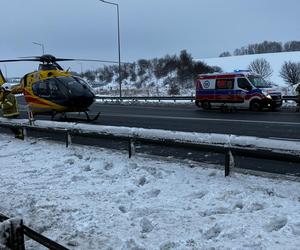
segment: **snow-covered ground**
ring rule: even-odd
[[[205,62],[209,65],[215,65],[221,67],[224,72],[232,72],[235,70],[241,70],[248,69],[249,64],[253,61],[259,58],[263,58],[269,62],[273,71],[273,73],[270,79],[272,82],[279,85],[289,87],[284,82],[284,80],[280,77],[279,73],[284,62],[287,61],[296,62],[300,62],[300,51],[296,52],[292,52],[270,53],[263,54],[247,55],[239,56],[223,57],[213,58],[199,59]],[[284,93],[285,95],[290,93]]]
[[[1,197],[0,212],[12,216],[22,216],[26,225],[72,249],[181,249],[300,249],[300,183],[280,180],[274,180],[237,174],[229,178],[223,178],[223,172],[203,163],[183,163],[176,161],[138,156],[128,159],[127,153],[85,146],[72,146],[66,149],[63,144],[33,139],[23,142],[6,135],[0,134],[0,155],[1,175],[0,191]],[[36,243],[27,240],[26,244],[28,249],[40,249]]]

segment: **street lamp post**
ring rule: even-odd
[[[118,56],[119,72],[119,96],[122,97],[121,84],[122,84],[121,75],[121,56],[120,39],[120,24],[119,9],[119,5],[116,3],[110,2],[103,0],[98,0],[104,3],[110,4],[116,6],[117,8],[117,21],[118,37]]]
[[[45,54],[44,47],[45,46],[41,43],[33,42],[31,43],[38,45],[42,47],[42,51],[43,55]]]
[[[83,73],[83,63],[79,62],[77,63],[80,65],[81,73],[81,77]]]
[[[7,68],[6,64],[4,64],[5,72],[5,77],[7,81]]]

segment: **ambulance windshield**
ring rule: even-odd
[[[258,88],[270,88],[271,86],[271,84],[270,84],[264,80],[261,76],[252,75],[248,75],[248,78],[253,85]]]

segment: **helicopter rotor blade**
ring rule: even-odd
[[[116,61],[105,60],[89,59],[76,59],[60,58],[56,58],[56,61],[86,61],[95,62],[110,63],[119,63]]]
[[[0,63],[7,62],[22,62],[25,61],[23,62],[27,61],[32,62],[41,61],[39,59],[35,59],[31,58],[32,59],[28,58],[30,59],[14,59],[4,60],[0,60]]]
[[[36,59],[42,57],[40,56],[25,56],[21,57],[17,57],[23,59],[29,58],[34,59]]]
[[[25,61],[33,62],[52,63],[63,61],[77,61],[96,62],[105,63],[116,64],[120,62],[116,61],[108,60],[88,59],[68,58],[56,58],[55,56],[48,54],[40,56],[18,57],[21,59],[16,59],[0,60],[0,64],[2,62],[27,62]],[[120,63],[124,64],[128,64],[129,63],[123,62]]]

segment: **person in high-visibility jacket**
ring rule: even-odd
[[[297,111],[300,112],[300,83],[299,83],[296,89],[297,99]]]
[[[18,108],[18,104],[16,99],[14,95],[11,93],[9,85],[5,83],[1,86],[1,90],[0,99],[1,107],[3,115],[3,117],[8,118],[18,118],[20,114]],[[14,133],[16,138],[23,139],[24,139],[23,130],[21,129],[15,128],[11,128],[11,129]]]
[[[20,114],[18,110],[18,105],[17,101],[15,97],[11,92],[9,88],[10,87],[5,84],[3,84],[2,87],[2,93],[0,101],[3,114],[3,117],[10,118],[17,118]]]

